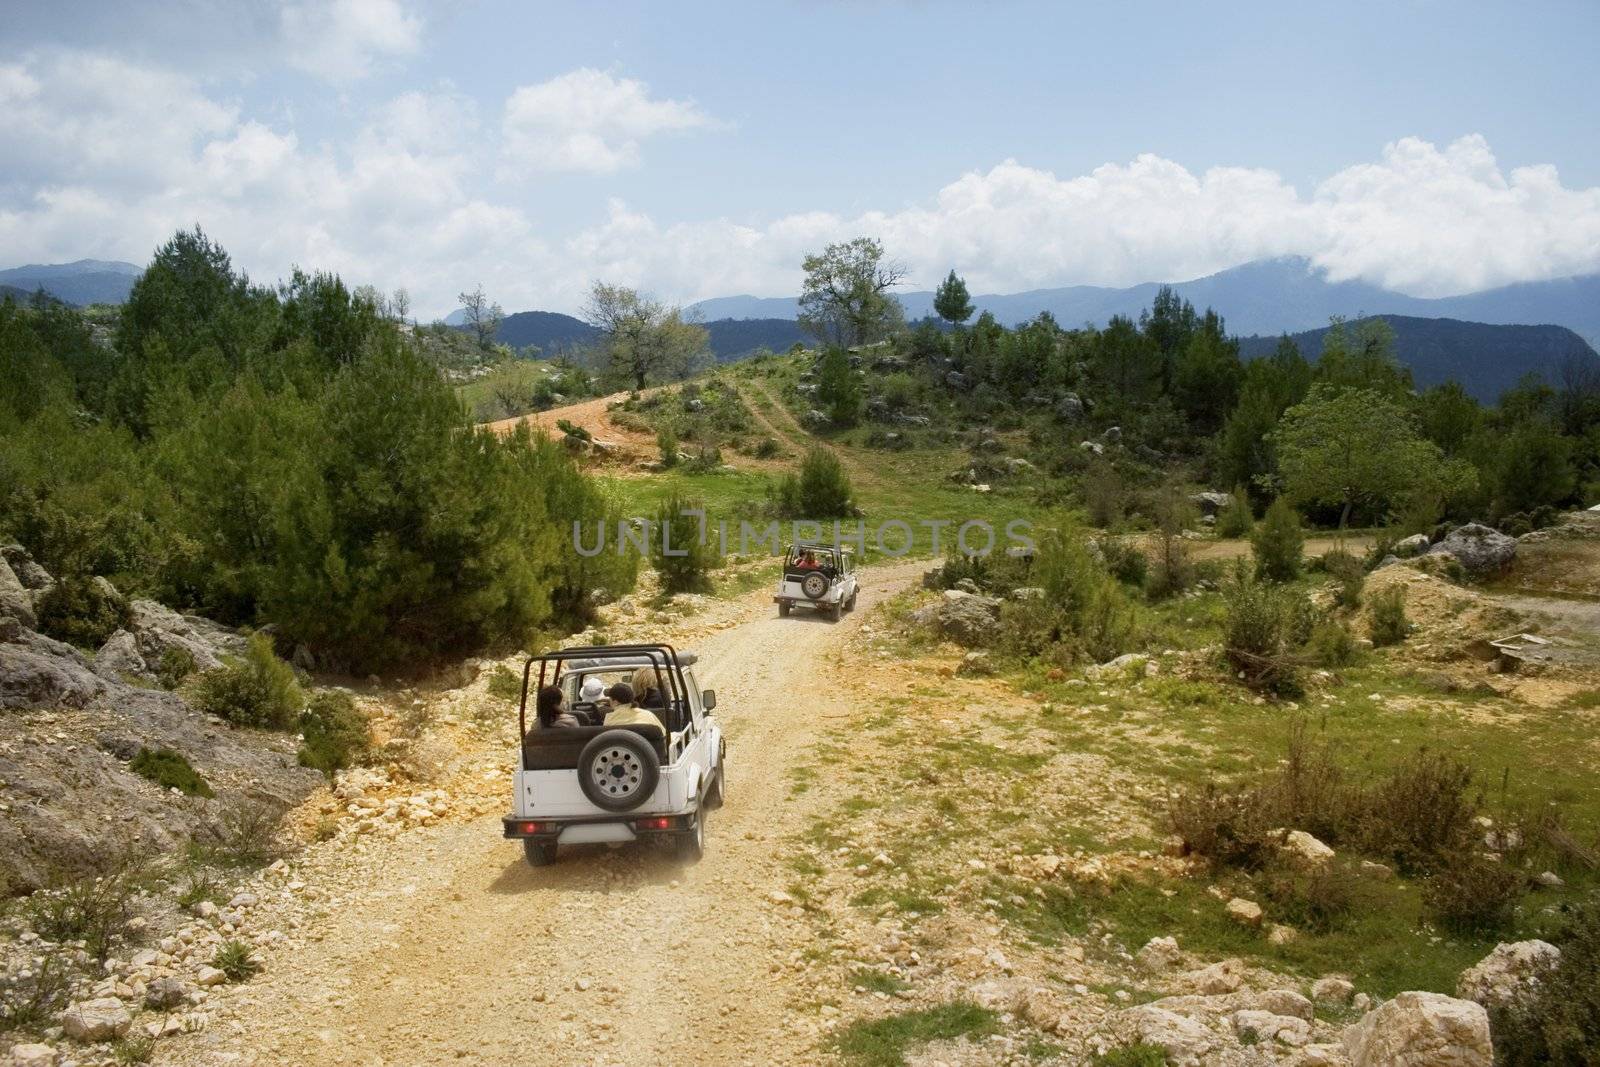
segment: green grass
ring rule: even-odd
[[[1155,1045],[1138,1042],[1118,1046],[1094,1057],[1092,1064],[1096,1067],[1165,1067],[1168,1061],[1163,1049]]]
[[[833,1038],[832,1045],[854,1067],[905,1067],[907,1051],[933,1041],[986,1036],[999,1030],[996,1014],[965,1001],[957,1001],[932,1008],[852,1023]]]
[[[215,795],[208,783],[180,752],[166,748],[150,749],[141,747],[129,764],[130,769],[165,789],[175,789],[187,796],[210,798]]]
[[[897,976],[888,972],[866,968],[855,971],[851,977],[851,985],[876,993],[884,993],[890,995],[897,995],[909,989],[909,984]]]

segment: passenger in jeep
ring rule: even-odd
[[[575,728],[581,725],[578,719],[563,707],[563,693],[557,685],[547,685],[539,690],[536,700],[537,716],[542,729]]]
[[[797,570],[820,570],[821,566],[813,554],[809,550],[801,553],[793,566]]]
[[[637,669],[632,676],[631,683],[639,707],[655,711],[665,709],[666,703],[655,668],[647,665]]]
[[[606,715],[603,725],[611,727],[637,725],[651,727],[665,735],[665,730],[660,719],[649,710],[635,706],[635,694],[633,689],[628,683],[618,682],[606,691],[613,704],[613,710]]]

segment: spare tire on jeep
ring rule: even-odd
[[[577,772],[581,789],[587,798],[597,806],[609,811],[627,811],[639,807],[654,793],[660,774],[660,761],[652,745],[639,734],[623,729],[613,729],[597,735],[586,744],[578,759]]]
[[[829,586],[829,582],[826,576],[820,572],[813,572],[806,575],[801,584],[802,591],[807,598],[814,600],[819,599],[827,593]]]

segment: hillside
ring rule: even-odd
[[[138,266],[124,262],[85,259],[65,264],[31,264],[0,271],[0,285],[16,287],[30,294],[41,288],[68,304],[120,303],[125,300],[133,283],[142,272]]]
[[[1171,283],[1177,294],[1200,308],[1213,307],[1226,314],[1228,327],[1236,333],[1272,335],[1323,327],[1333,315],[1397,314],[1495,324],[1553,324],[1567,327],[1593,344],[1600,340],[1600,275],[1518,284],[1455,297],[1428,299],[1413,297],[1361,282],[1330,282],[1304,258],[1289,257],[1252,262],[1198,279]],[[974,295],[973,302],[979,312],[989,311],[1003,324],[1012,325],[1048,311],[1064,326],[1103,325],[1115,314],[1135,318],[1148,307],[1162,283],[1152,282],[1124,288],[1081,286],[1040,289],[1020,293]],[[796,299],[736,296],[703,301],[690,307],[706,318],[795,318]],[[932,291],[898,293],[908,320],[932,314]]]
[[[1492,402],[1529,372],[1539,373],[1549,382],[1559,382],[1560,366],[1574,356],[1600,361],[1593,348],[1574,332],[1562,326],[1495,325],[1444,318],[1419,318],[1396,315],[1381,315],[1395,332],[1394,351],[1399,361],[1411,369],[1418,387],[1423,388],[1453,379],[1461,383],[1471,395],[1484,402]],[[1314,362],[1320,356],[1327,328],[1290,334],[1306,358]],[[1279,337],[1254,335],[1240,338],[1241,355],[1248,359],[1269,355],[1277,345]]]
[[[599,333],[594,327],[572,316],[559,313],[540,311],[527,311],[506,315],[495,338],[500,342],[519,349],[531,345],[537,346],[542,353],[554,355],[595,339]],[[446,323],[465,329],[464,325],[452,323],[447,318]]]
[[[543,355],[557,355],[593,341],[599,336],[599,330],[572,316],[546,311],[525,311],[506,316],[497,334],[497,340],[515,349],[535,345]],[[805,338],[792,318],[777,317],[757,319],[721,319],[703,323],[709,334],[709,347],[717,362],[731,362],[745,357],[762,348],[780,352]]]

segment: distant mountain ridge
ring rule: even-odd
[[[503,319],[495,339],[518,350],[532,344],[544,355],[552,356],[568,352],[599,338],[600,332],[594,327],[572,316],[554,312],[531,311],[511,314]],[[703,323],[709,334],[708,344],[716,361],[724,363],[741,359],[762,348],[781,351],[804,338],[794,319],[758,319],[720,320]]]
[[[1441,318],[1380,315],[1394,329],[1396,358],[1411,370],[1417,388],[1425,388],[1455,379],[1476,399],[1490,404],[1528,373],[1538,373],[1552,384],[1560,381],[1560,367],[1572,358],[1600,361],[1593,347],[1567,327],[1543,325],[1496,325]],[[1305,357],[1313,362],[1320,357],[1328,327],[1289,335]],[[1282,337],[1253,335],[1240,338],[1240,354],[1247,359],[1269,356]]]
[[[125,301],[134,282],[143,272],[142,268],[127,262],[86,259],[64,264],[32,264],[0,271],[0,284],[25,291],[29,294],[41,289],[69,304],[120,303]]]
[[[1191,281],[1171,283],[1173,290],[1199,308],[1212,307],[1225,317],[1229,332],[1242,335],[1306,331],[1325,327],[1332,316],[1401,315],[1423,318],[1447,318],[1497,325],[1559,325],[1572,330],[1593,345],[1600,345],[1600,274],[1512,285],[1443,299],[1411,297],[1360,281],[1331,282],[1304,257],[1259,260]],[[1064,328],[1090,323],[1102,327],[1114,314],[1135,318],[1148,308],[1163,283],[1150,282],[1125,288],[1075,286],[972,297],[978,312],[989,311],[1003,324],[1014,325],[1048,310]],[[706,319],[797,318],[797,299],[736,296],[705,300],[689,307]],[[897,293],[909,320],[932,315],[932,291]]]

